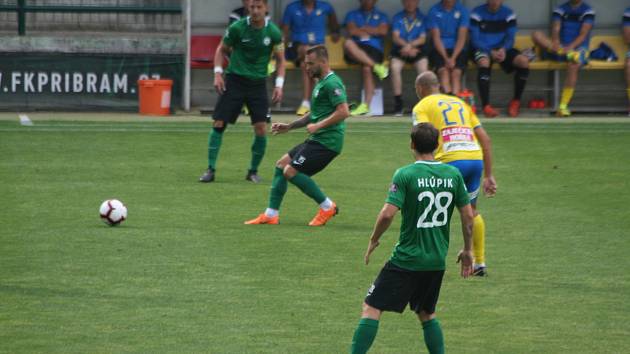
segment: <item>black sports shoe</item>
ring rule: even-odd
[[[257,172],[249,171],[248,170],[247,176],[246,174],[245,180],[250,181],[254,183],[258,183],[261,182],[261,178],[258,174],[257,176]]]
[[[208,169],[199,179],[199,182],[205,183],[209,183],[214,181],[215,179],[215,173],[212,169]]]
[[[484,277],[488,275],[486,269],[486,267],[479,267],[474,269],[473,274],[475,276]]]

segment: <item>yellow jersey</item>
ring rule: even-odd
[[[434,94],[423,98],[413,109],[413,124],[416,125],[420,123],[430,123],[438,129],[439,133],[439,144],[435,154],[435,159],[444,163],[459,160],[483,160],[483,154],[474,131],[475,128],[481,126],[479,119],[472,111],[469,105],[457,97],[441,94]]]

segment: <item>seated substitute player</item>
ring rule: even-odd
[[[413,127],[411,135],[411,145],[415,158],[415,163],[402,167],[395,172],[386,202],[377,218],[364,259],[367,264],[382,235],[390,226],[396,213],[401,209],[402,217],[399,240],[390,259],[383,267],[364,300],[362,316],[353,336],[351,354],[367,353],[377,333],[379,321],[383,311],[403,312],[407,304],[417,315],[422,324],[425,344],[430,354],[444,353],[444,341],[442,331],[435,312],[444,273],[450,235],[450,222],[454,207],[459,209],[465,246],[458,256],[461,261],[461,276],[468,277],[472,272],[472,235],[473,213],[462,176],[456,168],[433,160],[433,151],[437,148],[439,131],[429,123],[422,123]]]
[[[269,119],[269,105],[266,87],[267,67],[273,51],[278,63],[277,76],[272,98],[272,102],[279,102],[282,98],[285,69],[284,49],[281,30],[265,16],[267,9],[267,0],[252,0],[249,10],[249,16],[230,25],[215,53],[214,86],[220,96],[213,113],[214,124],[208,140],[208,170],[199,178],[199,182],[213,182],[215,178],[216,162],[221,145],[224,132],[228,124],[235,124],[244,103],[248,108],[255,135],[252,147],[252,157],[246,180],[256,183],[261,182],[256,170],[264,157],[267,141],[266,132]],[[230,62],[227,68],[225,82],[223,76],[223,56],[229,54]]]
[[[391,71],[392,87],[394,92],[395,106],[394,110],[396,116],[402,116],[404,112],[404,108],[402,96],[402,73],[405,63],[413,64],[418,74],[427,70],[428,66],[428,53],[426,43],[426,23],[424,15],[418,8],[420,0],[402,0],[403,10],[394,16],[392,22],[392,37],[393,47],[391,53],[391,61],[390,65]]]
[[[623,34],[624,40],[627,45],[630,45],[630,7],[624,11],[623,22]],[[627,94],[629,107],[628,110],[630,116],[630,50],[626,53],[625,68],[625,77],[627,85]]]
[[[349,12],[346,16],[344,23],[351,38],[344,41],[344,57],[347,62],[351,64],[358,64],[362,65],[362,73],[364,93],[364,100],[355,108],[351,112],[352,115],[370,115],[370,105],[374,94],[375,84],[372,75],[373,72],[381,81],[389,75],[387,66],[383,65],[384,55],[384,38],[388,33],[389,28],[387,15],[379,10],[375,7],[376,0],[360,0],[360,8]]]
[[[476,202],[479,191],[481,177],[483,171],[483,188],[486,195],[493,196],[496,192],[496,182],[492,172],[491,141],[478,119],[467,104],[459,98],[440,94],[438,80],[433,72],[425,72],[416,78],[416,92],[420,101],[415,107],[413,112],[414,124],[428,122],[433,124],[440,132],[439,145],[435,154],[436,160],[455,166],[460,170],[466,184],[474,214],[473,241],[475,265],[474,274],[478,276],[483,276],[487,274],[485,260],[485,224],[483,219],[476,209]]]
[[[562,92],[560,104],[556,112],[558,116],[566,117],[572,115],[568,107],[574,92],[580,68],[587,63],[590,38],[595,18],[595,12],[593,8],[581,0],[571,0],[554,9],[552,17],[551,38],[541,31],[536,31],[532,33],[533,42],[546,51],[545,56],[557,61],[567,61],[567,74]]]
[[[458,95],[461,90],[461,85],[462,75],[467,65],[468,59],[468,54],[465,48],[468,34],[469,20],[469,10],[458,0],[441,0],[432,7],[429,12],[427,18],[427,28],[431,33],[431,38],[433,42],[433,46],[431,58],[431,63],[436,70],[439,77],[443,92],[450,95]]]
[[[342,150],[345,132],[345,120],[349,115],[345,86],[339,77],[330,68],[328,62],[328,53],[325,46],[317,46],[308,49],[305,59],[308,74],[318,81],[313,91],[311,101],[312,108],[310,112],[299,119],[289,124],[283,123],[274,123],[271,130],[275,134],[281,134],[297,128],[306,127],[309,135],[305,142],[296,146],[276,162],[276,166],[269,198],[268,208],[256,218],[245,222],[245,224],[279,224],[279,210],[288,186],[287,181],[298,187],[305,194],[315,201],[320,207],[315,217],[310,221],[309,226],[323,226],[338,213],[337,205],[323,193],[311,177],[325,168]]]
[[[314,83],[312,79],[306,71],[304,63],[304,58],[306,51],[310,46],[321,45],[325,44],[326,29],[327,23],[332,35],[333,41],[337,42],[339,39],[339,26],[335,12],[332,6],[327,1],[311,0],[296,0],[289,4],[285,9],[281,24],[284,34],[284,38],[290,39],[286,52],[286,56],[288,60],[295,60],[296,67],[300,68],[302,72],[303,95],[303,99],[301,104],[297,111],[297,115],[302,116],[310,111],[310,97]]]
[[[493,62],[499,63],[502,69],[507,73],[516,72],[514,76],[514,95],[508,106],[508,114],[512,117],[518,116],[520,108],[520,102],[529,74],[529,59],[514,47],[514,41],[517,30],[517,23],[516,16],[510,8],[503,5],[503,0],[488,0],[486,4],[476,7],[471,13],[471,24],[470,28],[474,59],[478,68],[477,82],[483,108],[483,112],[486,117],[495,117],[500,113],[490,105],[490,80]]]

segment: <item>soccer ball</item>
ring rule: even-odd
[[[120,201],[116,199],[109,199],[102,203],[99,210],[101,219],[102,221],[111,226],[115,226],[123,222],[127,217],[127,209],[125,205]]]

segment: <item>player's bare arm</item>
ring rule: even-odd
[[[552,41],[552,45],[551,49],[557,52],[560,48],[561,47],[560,42],[560,37],[561,21],[554,21],[552,24],[551,37]]]
[[[458,30],[457,40],[455,45],[451,59],[454,65],[456,59],[462,51],[466,43],[468,34],[468,28],[464,27],[460,27]]]
[[[359,27],[353,22],[349,22],[346,27],[347,31],[350,36],[361,37],[369,36],[369,34],[365,29],[364,27]]]
[[[336,106],[336,110],[330,116],[325,119],[318,122],[319,123],[308,124],[307,127],[308,132],[312,134],[318,130],[338,123],[346,119],[350,114],[349,107],[347,103],[342,103]]]
[[[377,218],[368,246],[367,250],[364,257],[365,265],[369,264],[369,258],[371,254],[374,250],[379,244],[379,240],[383,234],[390,226],[396,214],[400,210],[397,206],[387,203],[385,203]]]
[[[223,62],[224,56],[230,55],[232,48],[224,43],[222,41],[217,48],[214,55],[214,63],[215,67],[214,74],[214,86],[218,94],[223,94],[226,89],[225,84],[222,73]]]
[[[333,11],[328,17],[328,24],[329,30],[331,34],[331,38],[334,43],[338,42],[340,38],[340,26],[336,15]]]
[[[497,184],[492,171],[492,153],[491,140],[489,136],[481,126],[475,128],[474,132],[481,146],[483,154],[484,174],[483,182],[483,186],[484,192],[486,196],[491,197],[495,195],[497,190]]]
[[[572,50],[579,46],[582,42],[583,43],[586,38],[591,30],[593,26],[593,25],[589,23],[585,23],[581,25],[580,32],[579,34],[574,41],[569,44],[566,49],[568,50]]]
[[[437,28],[435,28],[431,30],[431,34],[434,47],[435,50],[442,56],[444,60],[448,60],[448,56],[447,53],[440,36],[440,30]]]
[[[276,135],[279,134],[285,133],[291,130],[301,128],[307,126],[310,120],[310,111],[309,113],[300,118],[290,123],[282,123],[278,122],[272,124],[272,134]]]
[[[284,43],[282,42],[274,47],[274,54],[276,61],[276,73],[277,73],[275,85],[272,96],[272,102],[277,103],[282,101],[283,95],[283,87],[286,70],[286,61],[284,53]]]
[[[386,23],[381,23],[380,25],[376,26],[364,26],[363,28],[368,34],[378,36],[386,36],[388,33],[389,29],[389,25]]]
[[[460,275],[465,278],[473,274],[473,265],[472,236],[474,213],[470,204],[465,205],[465,206],[458,208],[460,214],[464,244],[463,249],[458,253],[457,262],[461,264],[461,270]]]

